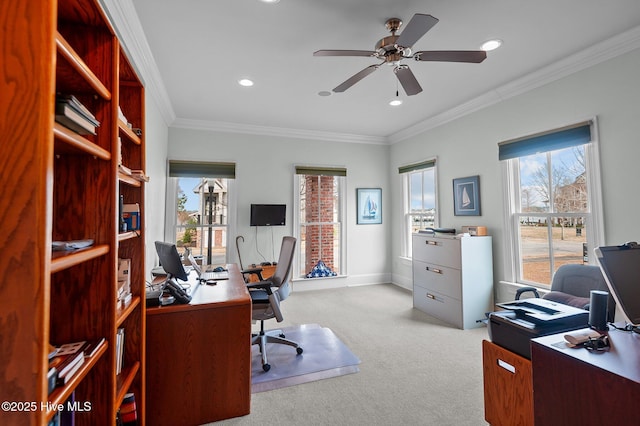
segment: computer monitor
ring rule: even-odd
[[[157,253],[159,258],[160,264],[169,277],[167,278],[177,278],[184,281],[188,281],[188,277],[183,265],[175,244],[157,241],[155,243]]]
[[[609,289],[616,303],[621,309],[626,321],[633,326],[640,326],[640,245],[634,242],[630,242],[619,246],[611,246],[599,247],[595,249],[596,258]]]

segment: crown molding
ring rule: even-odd
[[[577,53],[567,57],[553,64],[515,80],[458,106],[443,112],[400,131],[388,136],[389,143],[394,144],[410,138],[451,121],[510,98],[527,92],[603,62],[640,48],[640,26],[638,26]]]
[[[178,118],[172,123],[171,127],[176,128],[180,128],[221,132],[228,133],[238,133],[265,136],[286,137],[286,138],[319,140],[335,142],[388,145],[388,141],[386,137],[382,136],[370,136],[354,134],[317,131],[275,127],[225,122],[219,122],[204,120],[199,120]]]
[[[153,97],[167,126],[175,120],[175,114],[167,91],[141,25],[136,11],[131,0],[99,0],[103,7],[122,43],[122,46],[144,84],[147,92]]]
[[[375,144],[394,144],[505,100],[527,92],[621,55],[640,48],[640,26],[636,27],[559,61],[479,96],[455,107],[387,136],[372,136],[242,124],[177,118],[133,4],[133,0],[99,0],[123,43],[124,48],[158,106],[167,125],[172,127],[187,128],[223,132],[332,141],[337,142]]]

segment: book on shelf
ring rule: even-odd
[[[145,174],[143,170],[131,170],[131,173],[132,177],[142,182],[149,182],[149,177],[146,175]]]
[[[120,163],[118,166],[120,171],[128,175],[132,175],[132,169]]]
[[[118,328],[116,336],[116,375],[120,374],[122,370],[123,365],[124,349],[124,341],[125,335],[124,337],[125,332],[124,328]]]
[[[55,120],[61,124],[82,135],[89,134],[96,134],[96,128],[101,124],[91,112],[72,95],[59,95],[56,97],[55,116]]]
[[[81,349],[76,352],[64,355],[56,355],[49,363],[49,368],[55,368],[57,372],[57,385],[60,386],[66,384],[71,377],[74,375],[84,362],[84,353]]]
[[[75,110],[80,114],[86,117],[97,126],[99,125],[99,122],[90,110],[78,100],[75,96],[68,94],[58,94],[56,97],[56,102],[59,103],[68,105]]]
[[[106,340],[105,338],[101,338],[96,340],[88,341],[86,344],[83,348],[84,356],[86,358],[93,356],[98,350],[104,344]]]

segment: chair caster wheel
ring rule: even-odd
[[[303,353],[303,348],[299,347],[295,349],[297,350],[296,351],[298,355]]]
[[[269,371],[271,367],[270,364],[264,364],[262,367],[262,368],[264,372],[268,372]]]

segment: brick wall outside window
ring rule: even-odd
[[[306,228],[305,251],[305,273],[310,272],[320,259],[332,270],[338,272],[335,268],[334,261],[334,220],[334,212],[337,211],[336,201],[334,197],[334,176],[315,176],[307,175],[305,179],[306,192],[305,197],[305,216],[304,221],[308,224]],[[320,226],[318,222],[328,223]]]

